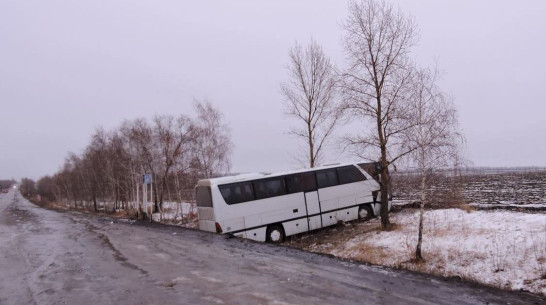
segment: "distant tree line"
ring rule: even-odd
[[[9,188],[14,184],[16,183],[16,181],[12,179],[13,180],[0,180],[0,190],[4,189],[8,189]]]
[[[0,180],[0,189],[5,189],[11,187],[11,185],[15,183],[15,181],[11,180]]]
[[[51,176],[45,176],[38,180],[35,187],[31,179],[22,179],[21,190],[23,195],[38,193],[42,200],[53,201],[74,208],[82,208],[111,211],[119,209],[130,209],[139,212],[143,212],[143,174],[151,174],[153,178],[149,192],[153,192],[154,212],[161,212],[165,201],[187,201],[193,199],[193,189],[198,179],[206,178],[229,171],[232,145],[229,127],[223,121],[223,115],[209,102],[196,102],[195,107],[196,114],[194,118],[184,115],[159,115],[150,120],[142,118],[123,122],[119,127],[109,131],[100,128],[95,131],[82,154],[70,153],[59,171]]]

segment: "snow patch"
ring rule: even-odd
[[[319,245],[315,243],[305,247],[311,251],[327,253],[349,259],[369,262],[373,264],[419,271],[447,277],[459,277],[506,289],[525,290],[546,295],[546,213],[525,213],[499,210],[489,211],[467,211],[459,209],[446,209],[426,211],[424,217],[424,228],[422,252],[426,262],[419,264],[413,263],[415,248],[417,239],[419,212],[409,209],[398,213],[391,214],[391,222],[398,226],[392,231],[378,231],[379,219],[357,225],[377,228],[372,230],[346,230],[346,232],[330,232],[334,237]],[[339,242],[333,243],[336,234]],[[359,268],[371,268],[366,265]]]

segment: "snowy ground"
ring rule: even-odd
[[[475,208],[480,209],[495,209],[516,210],[539,211],[546,211],[546,203],[522,204],[518,204],[513,202],[501,201],[498,203],[469,203],[469,205]]]
[[[459,209],[430,210],[425,213],[425,219],[423,243],[423,252],[426,262],[421,264],[411,263],[417,239],[418,209],[406,209],[399,213],[391,213],[391,221],[397,225],[396,229],[388,232],[379,230],[379,220],[347,224],[342,228],[327,229],[317,234],[300,236],[288,242],[293,246],[316,252],[327,253],[340,257],[382,265],[419,271],[447,277],[458,277],[506,289],[526,290],[546,296],[546,214],[535,214],[504,211],[467,211]]]
[[[184,227],[195,228],[198,226],[197,219],[197,209],[195,203],[181,202],[163,202],[163,213],[155,213],[152,215],[154,221],[163,223],[180,225]]]

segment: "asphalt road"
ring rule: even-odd
[[[156,225],[137,224],[71,212],[60,213],[38,207],[27,201],[14,189],[7,194],[0,194],[0,304],[283,304],[546,304],[546,300],[530,294],[509,292],[405,272],[345,262],[332,258],[283,247],[264,244],[192,230]]]

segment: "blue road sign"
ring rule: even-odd
[[[151,184],[152,182],[152,174],[144,174],[143,177],[143,184]]]

